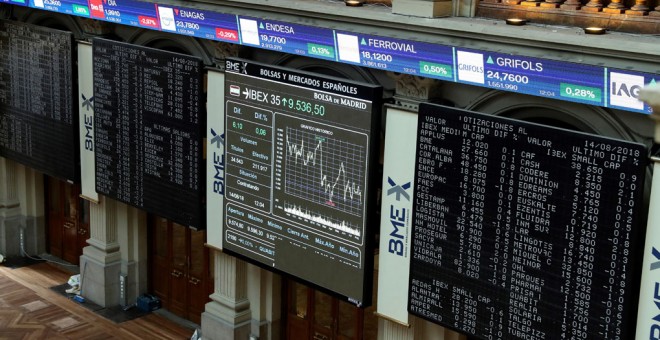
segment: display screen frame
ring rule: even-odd
[[[95,112],[96,188],[97,192],[135,207],[160,216],[179,224],[196,229],[205,229],[204,199],[205,195],[205,167],[203,139],[206,120],[205,97],[203,82],[205,72],[202,59],[196,56],[178,53],[95,37],[93,43]],[[106,60],[122,59],[112,53],[122,53],[133,56],[137,61],[130,63],[136,69],[130,74],[146,74],[145,70],[150,70],[149,81],[156,83],[147,104],[147,94],[140,88],[141,97],[135,98],[129,85],[122,95],[127,99],[135,99],[136,104],[128,104],[130,112],[125,114],[131,128],[126,129],[126,134],[142,137],[141,144],[129,146],[126,153],[117,154],[116,143],[110,141],[122,131],[116,124],[108,121],[108,115],[117,121],[117,106],[121,99],[116,91],[110,92],[105,88],[111,80],[102,78],[96,72],[106,70],[107,66],[97,65],[97,57]],[[104,166],[116,165],[120,162],[129,167],[143,166],[127,173],[120,173],[115,169],[106,175]],[[162,157],[160,165],[152,167],[148,172],[143,164],[148,153],[152,153],[151,157]],[[131,192],[118,188],[123,176],[130,178],[130,186],[139,183]],[[133,122],[139,118],[143,131],[137,130]],[[187,161],[174,164],[176,160],[188,157]],[[107,180],[102,177],[115,175],[115,180]],[[140,117],[135,110],[137,105],[142,113]],[[162,112],[151,107],[162,106]],[[146,63],[153,64],[153,68],[145,67]],[[135,194],[135,190],[141,190],[141,195]],[[101,140],[105,134],[109,140]],[[148,146],[154,152],[147,152]],[[112,86],[115,90],[121,86]],[[131,164],[136,159],[138,164]],[[169,159],[165,153],[170,152]],[[107,149],[107,155],[102,154]]]
[[[494,145],[493,152],[500,149],[496,147],[510,147],[506,157],[511,158],[511,149],[523,149],[524,152],[519,153],[516,169],[511,171],[518,171],[524,167],[535,167],[541,165],[537,168],[529,168],[530,173],[538,170],[539,176],[548,173],[554,176],[546,182],[559,181],[559,183],[573,183],[573,179],[568,175],[575,172],[580,176],[580,171],[570,168],[571,164],[576,167],[578,163],[583,164],[585,173],[589,169],[597,168],[600,161],[600,168],[608,167],[603,176],[603,186],[610,184],[615,185],[606,181],[605,176],[611,176],[619,166],[626,166],[627,167],[623,177],[631,183],[625,184],[621,178],[621,185],[624,185],[624,194],[633,195],[630,198],[632,200],[633,196],[636,203],[633,204],[632,208],[623,209],[630,220],[627,225],[631,229],[627,233],[630,238],[629,245],[625,250],[620,246],[621,249],[616,251],[628,251],[627,262],[623,262],[623,269],[618,266],[616,267],[617,273],[622,270],[625,275],[625,279],[617,279],[626,282],[626,289],[620,292],[618,290],[618,287],[614,291],[624,299],[624,302],[618,302],[623,306],[622,316],[620,318],[624,324],[619,329],[621,332],[621,339],[631,338],[635,331],[638,293],[634,288],[639,286],[640,274],[641,273],[642,246],[645,227],[643,223],[643,216],[641,213],[644,210],[644,183],[647,171],[647,151],[643,144],[433,104],[421,104],[417,132],[420,137],[420,144],[427,143],[438,147],[434,150],[426,150],[418,145],[415,162],[415,203],[413,208],[413,217],[417,221],[425,217],[423,209],[429,209],[426,197],[435,195],[436,198],[445,198],[447,202],[442,202],[443,207],[441,211],[448,217],[441,217],[445,224],[437,224],[446,226],[446,232],[438,237],[434,236],[428,242],[442,252],[442,264],[433,265],[430,262],[432,260],[416,259],[416,255],[422,254],[432,259],[437,254],[429,251],[427,244],[421,241],[428,235],[428,230],[434,230],[425,226],[419,226],[417,222],[414,223],[411,241],[410,289],[409,289],[409,296],[408,311],[413,314],[426,320],[485,340],[487,336],[468,329],[467,323],[463,324],[463,321],[467,319],[458,314],[451,314],[459,319],[446,321],[448,314],[454,307],[460,308],[453,304],[456,302],[455,293],[457,296],[459,305],[468,300],[467,295],[471,300],[476,291],[466,287],[470,287],[478,284],[477,282],[486,278],[472,279],[466,277],[467,271],[463,269],[463,274],[457,268],[458,265],[456,261],[459,255],[454,255],[453,252],[463,254],[460,249],[448,249],[445,244],[447,240],[454,239],[457,248],[459,243],[457,236],[460,230],[457,226],[461,223],[454,221],[455,218],[451,216],[462,216],[451,206],[457,199],[448,197],[452,195],[447,193],[452,192],[448,187],[453,185],[455,188],[459,188],[460,183],[450,182],[447,175],[447,183],[442,183],[442,180],[434,179],[427,176],[421,176],[426,170],[419,168],[427,165],[427,157],[429,154],[424,151],[432,151],[430,155],[447,155],[448,153],[439,148],[458,149],[458,152],[454,152],[452,161],[443,156],[440,157],[442,165],[437,163],[433,166],[441,168],[446,170],[436,171],[435,175],[442,177],[449,173],[461,171],[463,165],[457,163],[463,160],[461,150],[466,150],[461,147],[467,145],[464,140],[476,138],[477,142],[493,143],[494,130],[500,131],[500,138],[506,141],[499,145]],[[518,268],[532,277],[540,277],[540,287],[537,294],[535,290],[531,296],[538,295],[537,310],[532,314],[540,315],[538,320],[547,326],[547,322],[553,323],[552,331],[560,331],[562,326],[561,320],[557,322],[548,320],[553,320],[561,312],[561,307],[554,308],[556,301],[548,302],[547,294],[557,293],[557,299],[566,295],[567,301],[577,301],[572,295],[574,291],[568,290],[564,294],[550,288],[558,285],[550,279],[557,279],[557,267],[567,263],[558,262],[556,257],[561,255],[551,252],[551,256],[543,252],[530,257],[533,261],[528,261],[525,259],[521,263]],[[493,305],[488,305],[489,309],[496,303],[492,301],[498,300],[501,295],[501,301],[496,301],[504,306],[503,309],[495,306],[494,310],[504,310],[504,315],[511,323],[512,315],[515,317],[520,314],[512,314],[512,288],[501,289],[492,285],[491,282],[482,282],[474,299],[476,301],[483,297],[484,300],[476,302],[480,307],[475,307],[475,318],[478,318],[476,315],[486,315],[488,312],[480,310],[482,304],[487,306],[486,297]],[[544,210],[542,220],[547,218],[550,221],[550,215],[557,216],[561,211],[568,211],[579,209],[572,206],[573,195],[577,197],[579,191],[573,191],[573,188],[565,193],[565,187],[555,188],[555,194],[548,194],[544,196],[548,200],[543,204],[548,209]],[[530,234],[518,233],[518,227],[525,225],[512,221],[513,231],[516,235],[523,235],[532,239],[541,234],[528,232]],[[571,149],[572,151],[562,155],[562,146],[575,147],[575,144],[570,144],[577,141],[585,141],[584,148]],[[545,259],[544,261],[551,261],[554,266],[549,264],[544,270],[529,269],[536,265],[535,260]],[[585,185],[584,191],[587,192],[594,185],[587,174],[578,180]],[[595,240],[598,247],[618,244],[610,240],[610,244],[601,244],[608,240],[602,240],[608,235],[602,236],[599,234]],[[636,155],[628,157],[627,162],[622,154],[614,150],[623,150],[632,151]],[[554,250],[558,253],[561,246],[563,249],[571,248],[569,243],[558,245],[554,243]],[[511,331],[512,329],[524,335],[530,335],[520,328],[510,328],[511,326],[507,324],[504,329]],[[602,211],[595,216],[600,215],[601,221],[593,223],[603,223],[604,215],[613,213],[614,209],[602,214]],[[478,215],[484,217],[483,224],[484,226],[493,221],[486,219],[486,207],[482,215]],[[554,236],[560,238],[564,236],[550,235],[547,238],[549,241],[542,239],[547,244],[554,240]],[[481,127],[487,126],[490,130],[489,132],[474,126],[477,126],[477,122],[487,122],[480,125]],[[458,131],[455,121],[466,123],[467,127],[461,124],[462,130]],[[595,288],[592,293],[590,285],[590,293],[594,300],[601,297],[597,295]],[[562,172],[558,168],[566,162],[570,166]],[[598,228],[599,232],[613,232],[612,228]],[[529,326],[521,327],[533,332],[539,329]],[[592,285],[598,286],[596,275],[603,276],[594,272],[594,281]],[[520,202],[514,200],[513,210],[517,210]],[[574,252],[582,251],[577,243],[574,244]],[[604,325],[609,324],[604,321],[593,322],[593,324]],[[480,244],[480,253],[487,252],[484,250],[486,246]],[[442,143],[437,143],[440,138],[446,137],[447,140]],[[486,238],[486,231],[483,231],[482,240],[491,240]],[[599,318],[605,315],[590,315],[590,318]],[[514,323],[525,321],[526,319],[519,317]],[[595,303],[586,308],[600,308]],[[508,169],[502,178],[505,178],[511,174]],[[473,139],[472,150],[478,149]],[[534,155],[544,156],[532,161]],[[566,270],[576,270],[577,261],[573,263],[573,269]],[[539,137],[536,140],[529,140],[529,136]],[[610,264],[607,259],[598,261],[598,263],[605,261],[605,264]],[[600,152],[589,153],[590,148]],[[469,260],[463,257],[461,263],[464,263]],[[605,195],[600,199],[605,200],[610,198]],[[504,331],[505,336],[515,336]],[[614,224],[609,218],[605,223]],[[546,334],[546,336],[555,336],[557,333]],[[556,142],[561,145],[560,148],[555,148]],[[539,154],[539,150],[547,151],[547,153]],[[460,190],[452,196],[460,196]],[[528,242],[521,238],[518,241],[523,243]],[[620,187],[618,186],[613,189],[601,189],[612,191]],[[596,268],[596,264],[593,270],[600,270],[602,266]],[[439,200],[428,200],[430,202],[437,203]],[[465,225],[466,232],[468,229],[475,229]],[[429,304],[424,303],[424,301],[435,301]],[[538,134],[533,134],[532,132],[544,131]],[[431,276],[434,276],[431,284],[429,282]],[[547,170],[543,165],[550,164]],[[472,176],[472,172],[469,172],[470,176],[479,178],[479,176]],[[499,162],[494,162],[495,166],[499,166]],[[626,185],[630,185],[630,189],[625,189]],[[457,202],[463,204],[460,197]],[[598,250],[596,254],[605,254]],[[524,141],[518,137],[525,136]],[[529,147],[529,150],[524,150],[525,146]],[[443,190],[445,194],[437,194]],[[596,333],[588,333],[590,337]],[[524,255],[521,253],[518,256],[522,258]],[[449,269],[439,269],[444,266]],[[481,263],[480,266],[485,266],[487,264]],[[437,136],[433,131],[437,129]],[[530,132],[529,135],[520,134]],[[602,157],[608,158],[604,162]],[[615,205],[621,205],[622,203],[614,203]],[[624,231],[620,232],[623,238]],[[515,308],[524,308],[514,305]],[[472,243],[467,243],[469,248]],[[511,257],[510,262],[515,262]],[[511,286],[506,282],[506,287]],[[588,331],[595,332],[592,328]],[[419,212],[422,205],[422,213]],[[537,231],[534,223],[534,231]],[[514,241],[515,236],[510,237]],[[540,331],[548,331],[546,328]],[[461,145],[455,144],[460,141]],[[511,270],[509,276],[513,275]],[[445,121],[452,121],[446,124]],[[508,134],[508,137],[501,137]],[[526,206],[528,203],[521,203]],[[563,221],[566,218],[560,217]],[[517,135],[518,139],[512,135]],[[491,153],[501,155],[496,152]],[[565,157],[570,157],[567,161]],[[519,182],[514,182],[516,186]],[[470,206],[469,199],[467,205]],[[559,270],[564,273],[564,269]],[[570,278],[565,278],[567,282]],[[444,310],[442,314],[438,312]],[[496,157],[491,155],[487,157]],[[559,177],[556,172],[559,171]],[[444,290],[448,291],[446,295]],[[435,295],[426,295],[426,294],[435,294]],[[554,224],[549,227],[553,228]],[[576,153],[579,157],[575,157]]]
[[[36,155],[30,155],[1,146],[0,155],[18,162],[50,176],[64,180],[70,183],[80,183],[80,160],[78,126],[79,122],[77,101],[78,85],[76,81],[78,73],[75,66],[76,60],[76,49],[73,33],[42,26],[8,20],[0,19],[0,25],[4,27],[8,25],[21,27],[37,34],[60,35],[59,40],[66,41],[68,48],[65,52],[70,62],[60,65],[68,68],[62,72],[70,77],[63,77],[58,85],[58,89],[65,94],[57,105],[60,107],[60,115],[70,116],[71,124],[61,120],[55,121],[50,117],[43,117],[34,112],[14,107],[9,108],[15,112],[10,114],[22,117],[22,123],[28,122],[30,124],[20,124],[29,128],[30,132],[25,132],[30,138],[25,140],[24,144],[30,144],[30,148],[37,148],[47,150],[38,152],[41,158]],[[58,136],[55,144],[51,138],[51,131],[66,133],[66,136]],[[32,41],[38,41],[43,45],[49,41],[31,38]],[[42,134],[38,135],[37,129],[41,129]],[[6,63],[12,63],[9,58]],[[26,71],[32,72],[32,67]],[[54,145],[62,145],[65,147],[58,147]],[[68,108],[69,112],[62,112]],[[39,126],[34,124],[41,122]]]
[[[376,199],[378,180],[378,157],[380,150],[380,115],[382,108],[382,87],[375,85],[327,76],[284,67],[268,65],[236,58],[226,60],[225,75],[225,103],[234,106],[238,103],[242,110],[272,111],[274,119],[272,123],[273,131],[286,124],[281,122],[282,119],[298,119],[303,114],[296,115],[290,111],[280,110],[269,110],[263,107],[257,108],[247,100],[248,94],[241,92],[245,88],[237,89],[235,82],[243,77],[249,78],[252,85],[256,91],[261,91],[264,85],[279,86],[278,93],[288,93],[293,97],[301,99],[301,94],[324,93],[330,97],[324,97],[331,101],[331,97],[355,98],[354,102],[370,102],[369,113],[361,111],[365,117],[349,119],[344,128],[350,127],[351,119],[361,123],[360,128],[368,133],[364,140],[368,147],[364,155],[366,167],[363,177],[366,185],[363,189],[364,206],[362,213],[364,218],[363,233],[358,242],[361,253],[361,269],[354,271],[359,273],[361,284],[353,283],[352,291],[357,294],[347,294],[327,283],[338,274],[332,267],[322,269],[326,278],[321,280],[316,274],[293,272],[290,267],[274,265],[274,261],[264,261],[262,257],[250,254],[250,252],[238,250],[236,246],[228,245],[228,234],[227,221],[233,217],[225,207],[246,207],[231,200],[231,185],[227,184],[231,177],[231,132],[227,132],[235,122],[229,113],[225,111],[225,195],[223,207],[224,211],[222,251],[274,272],[280,273],[359,307],[371,306],[373,283],[373,261],[375,236],[377,232]],[[303,242],[293,241],[285,241],[287,235],[281,234],[276,242],[287,243],[290,251],[294,248],[291,244],[303,245],[308,250],[300,250],[297,255],[285,254],[292,259],[305,259],[309,263],[309,257],[303,254],[311,254],[311,247]],[[310,119],[310,125],[316,128],[332,122]],[[300,222],[289,226],[299,226],[298,230],[304,230],[313,226]],[[322,88],[325,80],[328,84],[345,85],[345,87]],[[326,111],[326,114],[341,116],[337,109]],[[275,142],[270,148],[272,158],[276,159]],[[275,178],[276,161],[272,161],[271,175]],[[281,224],[284,230],[289,229],[281,220],[268,220]],[[332,235],[325,238],[334,244],[338,239]],[[277,185],[274,178],[270,190],[275,191]],[[328,130],[337,131],[339,126],[328,126]],[[315,104],[330,104],[319,99]],[[337,262],[334,267],[340,266],[349,267]],[[277,139],[274,131],[272,142]],[[283,180],[286,175],[282,174],[279,179]],[[236,99],[244,95],[246,99]],[[312,109],[316,102],[311,101]],[[280,140],[281,147],[285,141]],[[322,262],[314,260],[317,265]],[[274,199],[273,208],[277,204]],[[352,277],[344,277],[346,281]],[[258,215],[266,216],[265,212]],[[307,124],[297,124],[298,127]],[[274,218],[271,213],[268,218]],[[295,74],[295,78],[288,77]],[[360,111],[355,108],[354,113]],[[287,166],[280,162],[282,167]],[[289,90],[295,88],[293,92]]]

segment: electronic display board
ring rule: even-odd
[[[78,143],[77,112],[74,104],[73,37],[71,33],[22,23],[0,20],[0,156],[19,162],[49,175],[73,182],[78,182]]]
[[[429,104],[421,104],[419,113],[412,237],[409,302],[409,311],[426,319],[482,339],[632,339],[634,334],[639,274],[639,239],[643,234],[640,213],[647,152],[644,145]]]
[[[223,250],[243,256],[264,266],[289,274],[341,296],[360,307],[369,304],[373,261],[372,246],[374,230],[369,227],[374,214],[375,186],[373,172],[377,167],[376,163],[381,87],[236,59],[228,59],[226,63],[225,88],[225,184]]]
[[[486,87],[551,98],[560,98],[567,101],[604,106],[606,92],[604,88],[604,71],[602,67],[578,64],[568,64],[563,62],[491,52],[485,53],[481,51],[456,49],[457,81],[469,84],[475,84]]]
[[[339,61],[360,65],[367,67],[445,80],[454,80],[453,47],[371,35],[350,33],[352,32],[336,32],[336,37]]]
[[[261,18],[255,18],[209,10],[133,0],[30,0],[0,0],[4,2],[148,29],[165,31],[183,35],[238,44],[394,72],[420,76],[567,101],[612,108],[647,114],[652,112],[651,107],[638,99],[637,90],[647,84],[654,85],[659,76],[655,74],[616,69],[598,66],[482,50],[468,49],[458,45],[454,46],[359,33]]]
[[[96,149],[96,191],[102,194],[169,219],[180,224],[197,228],[202,227],[202,123],[203,119],[202,66],[200,58],[101,39],[94,39],[93,46],[95,134],[94,138]]]
[[[312,26],[300,25],[277,21],[238,16],[241,32],[241,41],[243,44],[255,46],[266,49],[329,60],[335,61],[334,32],[335,31]]]
[[[235,15],[178,7],[170,7],[158,5],[158,10],[161,29],[166,31],[175,32],[179,34],[229,42],[238,43],[239,39],[238,32],[238,24]]]

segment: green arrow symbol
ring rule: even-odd
[[[650,83],[648,84],[652,86],[656,86],[656,80],[654,79],[652,79]]]
[[[366,42],[364,38],[362,38],[361,43],[361,45],[366,45]]]
[[[492,58],[490,55],[487,60],[488,65],[489,64],[493,64],[494,63]]]
[[[262,29],[264,29],[263,23],[260,23],[260,24],[259,28]]]

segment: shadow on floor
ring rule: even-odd
[[[131,306],[126,310],[120,306],[108,307],[102,307],[86,299],[84,302],[76,302],[81,306],[116,323],[119,323],[135,319],[149,314],[149,312],[145,312],[135,307]],[[49,288],[61,295],[73,300],[75,294],[66,293],[67,289],[72,288],[68,283],[57,285]]]
[[[40,263],[45,262],[45,260],[40,258],[36,256],[30,257],[15,256],[11,256],[6,258],[2,265],[9,268],[14,269],[20,268]]]

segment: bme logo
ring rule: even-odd
[[[644,77],[634,75],[615,72],[610,72],[610,105],[642,110],[644,109],[644,103],[638,99],[639,91],[644,87]]]
[[[404,207],[398,207],[394,204],[390,204],[390,219],[392,230],[389,234],[388,251],[393,254],[404,257],[405,245],[404,241],[407,234],[408,233],[401,229],[406,228],[409,220],[410,211]],[[401,202],[401,198],[405,198],[409,202],[411,197],[407,191],[411,186],[411,182],[408,182],[402,185],[397,185],[392,178],[388,177],[388,182],[390,186],[387,192],[387,196],[394,195],[397,202]]]

